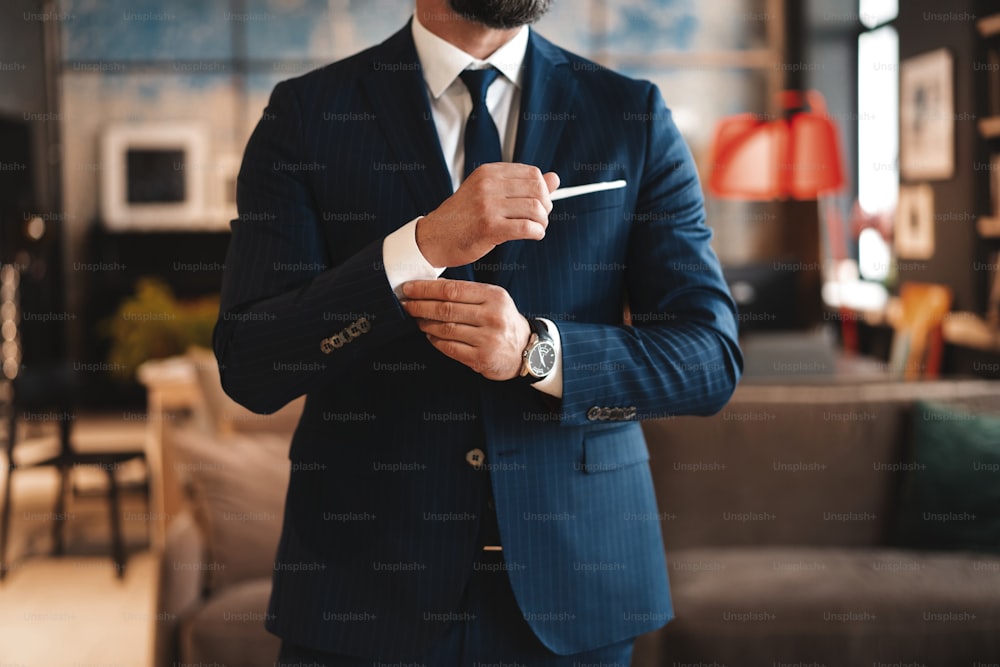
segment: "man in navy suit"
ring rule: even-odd
[[[679,414],[710,414],[725,405],[741,373],[735,310],[711,248],[695,166],[655,85],[624,77],[551,45],[527,27],[546,11],[550,0],[417,0],[413,21],[387,41],[355,56],[278,85],[246,149],[214,343],[226,392],[252,410],[267,413],[304,394],[307,402],[290,447],[292,471],[267,626],[283,639],[280,664],[369,665],[401,662],[429,665],[518,664],[527,665],[628,664],[633,637],[666,624],[672,613],[657,509],[639,420]]]

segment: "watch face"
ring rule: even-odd
[[[546,342],[540,342],[531,349],[527,360],[530,373],[536,377],[544,377],[554,368],[555,362],[555,350],[553,344]]]

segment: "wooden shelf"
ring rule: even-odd
[[[984,37],[989,37],[1000,34],[1000,14],[995,14],[978,20],[976,25],[980,33]]]
[[[996,138],[1000,137],[1000,116],[992,116],[990,117],[982,118],[978,124],[980,134],[985,138]]]
[[[974,313],[964,312],[952,312],[942,322],[942,331],[944,340],[950,344],[978,350],[1000,353],[1000,329],[992,327],[983,319]]]
[[[985,238],[1000,238],[1000,218],[987,216],[979,216],[977,223],[977,228],[980,235]]]

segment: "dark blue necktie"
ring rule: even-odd
[[[499,75],[499,71],[491,67],[486,69],[472,70],[465,70],[459,75],[471,95],[473,106],[465,128],[464,156],[465,160],[464,177],[466,178],[479,166],[483,164],[502,161],[502,151],[498,131],[486,105],[487,90]]]

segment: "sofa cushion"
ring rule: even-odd
[[[658,636],[660,655],[668,658],[660,664],[724,664],[729,666],[778,664],[869,665],[880,662],[939,666],[970,665],[1000,653],[1000,556],[876,549],[815,548],[807,547],[760,548],[687,549],[672,553],[668,563],[676,618]]]
[[[913,462],[905,447],[914,403],[921,398],[974,404],[1000,410],[1000,383],[982,381],[922,383],[866,383],[854,385],[802,386],[741,385],[724,411],[712,417],[683,417],[644,422],[667,550],[706,546],[774,544],[824,546],[871,546],[887,544],[892,535],[893,517],[904,472]]]
[[[272,667],[278,654],[281,640],[264,629],[271,586],[270,577],[246,581],[228,588],[213,597],[189,616],[183,619],[180,632],[181,658],[180,665],[226,665],[246,667]]]
[[[271,432],[290,436],[297,425],[304,407],[305,397],[297,398],[272,414],[262,415],[254,413],[232,400],[222,388],[218,364],[213,351],[199,347],[193,347],[187,350],[186,355],[194,367],[200,390],[205,402],[206,420],[217,435],[228,435],[233,432]]]
[[[290,471],[288,456],[289,437],[269,433],[236,433],[226,437],[210,435],[195,427],[171,426],[166,440],[179,477],[187,482],[195,516],[204,533],[207,555],[206,570],[208,591],[215,591],[241,581],[271,576],[282,523],[284,502]]]
[[[699,546],[779,544],[863,546],[883,543],[887,537],[891,507],[896,495],[895,477],[884,468],[898,462],[905,405],[880,401],[824,400],[824,392],[802,387],[800,395],[814,393],[816,401],[775,403],[735,401],[713,418],[683,417],[644,424],[649,444],[652,469],[662,517],[665,544],[668,550]]]
[[[908,474],[899,505],[897,535],[900,545],[920,548],[1000,551],[1000,418],[980,414],[935,403],[920,402],[914,412],[910,443],[914,465]]]

